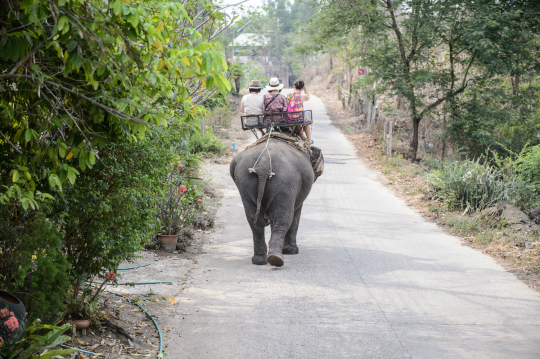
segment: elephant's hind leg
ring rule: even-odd
[[[250,225],[253,234],[254,250],[254,255],[252,258],[252,263],[256,265],[267,265],[267,247],[265,239],[265,222],[264,215],[259,215],[256,223],[254,225],[253,221],[254,217],[247,214],[248,221]],[[249,213],[255,213],[256,208],[252,207],[252,212]],[[248,210],[245,211],[248,212]]]
[[[291,202],[290,210],[283,210],[282,206],[279,212],[274,211],[270,213],[270,217],[272,220],[271,236],[269,246],[268,263],[279,268],[284,265],[283,252],[285,236],[292,222],[294,215],[294,210]]]
[[[259,219],[256,225],[251,224],[251,228],[253,233],[254,249],[254,255],[252,258],[252,263],[256,265],[267,265],[267,246],[265,241],[264,226],[264,220]]]
[[[296,238],[299,225],[302,208],[302,205],[295,211],[294,215],[293,220],[285,236],[284,242],[283,249],[282,253],[291,255],[298,254],[299,250],[296,242]]]
[[[249,224],[252,231],[253,236],[254,248],[254,255],[252,258],[252,263],[256,265],[264,265],[268,264],[267,259],[267,246],[265,240],[265,218],[264,212],[259,214],[258,218],[256,223],[254,223],[254,217],[256,210],[256,206],[246,193],[241,192],[241,196],[244,207],[246,218]]]
[[[285,233],[287,226],[283,225],[279,226],[272,224],[271,238],[269,244],[269,252],[267,257],[268,263],[274,266],[279,267],[283,266],[284,262],[282,255],[283,246]]]

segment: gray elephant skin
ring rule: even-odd
[[[313,170],[309,160],[305,154],[290,145],[278,140],[270,139],[268,146],[268,150],[261,154],[265,147],[265,143],[246,149],[231,160],[230,173],[240,193],[248,223],[251,227],[253,233],[254,249],[253,264],[262,265],[269,263],[274,266],[281,267],[284,263],[283,254],[298,254],[299,250],[296,242],[296,238],[303,204],[309,193],[314,180]],[[266,225],[271,225],[271,237],[267,248],[264,229]],[[256,173],[250,171],[253,167]],[[254,166],[260,156],[258,163]]]

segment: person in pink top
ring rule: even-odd
[[[287,112],[304,111],[303,103],[309,100],[310,96],[304,83],[303,79],[298,79],[294,81],[294,85],[295,91],[287,95]],[[293,114],[287,115],[287,119],[289,122],[300,121],[304,115],[299,113],[300,114]],[[310,142],[311,140],[311,130],[309,125],[305,125],[305,130],[306,136]],[[303,126],[299,125],[294,129],[302,135],[302,127]],[[304,93],[301,93],[303,89]]]

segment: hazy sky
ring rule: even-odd
[[[257,6],[262,7],[264,3],[264,0],[249,0],[245,2],[236,6],[230,6],[223,10],[229,14],[233,12],[231,11],[235,11],[238,13],[242,13],[241,8],[245,10],[249,9],[254,10]],[[218,2],[219,3],[223,6],[237,4],[243,0],[223,0]]]

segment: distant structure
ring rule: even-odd
[[[249,61],[257,61],[267,63],[269,62],[269,51],[267,46],[269,42],[267,38],[262,34],[250,33],[242,33],[235,38],[229,45],[232,49],[232,58],[233,62],[247,63]]]

